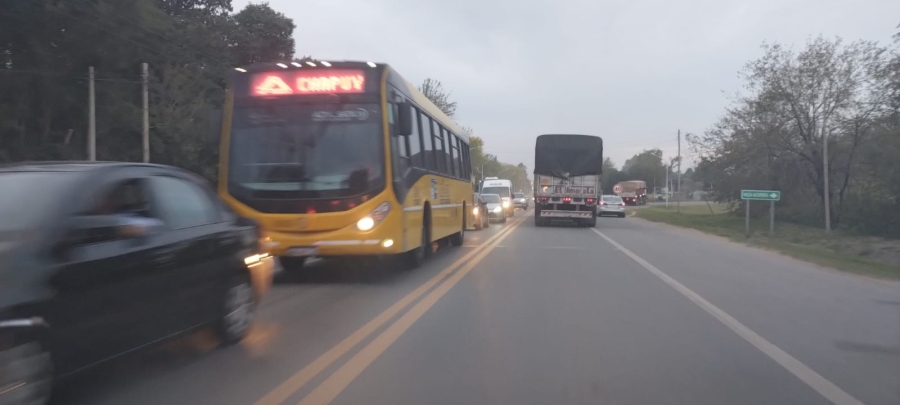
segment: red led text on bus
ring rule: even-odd
[[[251,81],[251,94],[255,96],[272,96],[339,93],[364,93],[365,77],[361,71],[349,70],[313,70],[311,71],[269,72],[254,75]]]

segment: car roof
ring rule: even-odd
[[[163,165],[143,163],[104,161],[38,161],[34,162],[25,162],[0,165],[0,172],[13,171],[57,171],[80,172],[122,167],[150,167],[171,169],[172,167]]]
[[[500,197],[500,195],[498,194],[493,193],[490,193],[486,194],[481,194],[481,196],[495,196]]]
[[[65,172],[88,173],[129,168],[151,168],[160,169],[190,177],[197,181],[205,182],[203,178],[197,174],[177,167],[159,164],[132,162],[102,161],[35,161],[33,162],[24,162],[0,165],[0,173],[19,172]]]

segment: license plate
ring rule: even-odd
[[[287,250],[285,254],[286,256],[301,257],[315,256],[319,253],[317,247],[292,247]]]

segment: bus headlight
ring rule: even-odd
[[[385,219],[391,208],[390,203],[386,202],[379,206],[367,216],[359,220],[356,225],[358,230],[363,231],[370,231],[373,227]]]

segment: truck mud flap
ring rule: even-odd
[[[540,210],[540,217],[555,218],[580,218],[589,219],[593,217],[593,212],[589,211],[550,211]]]

